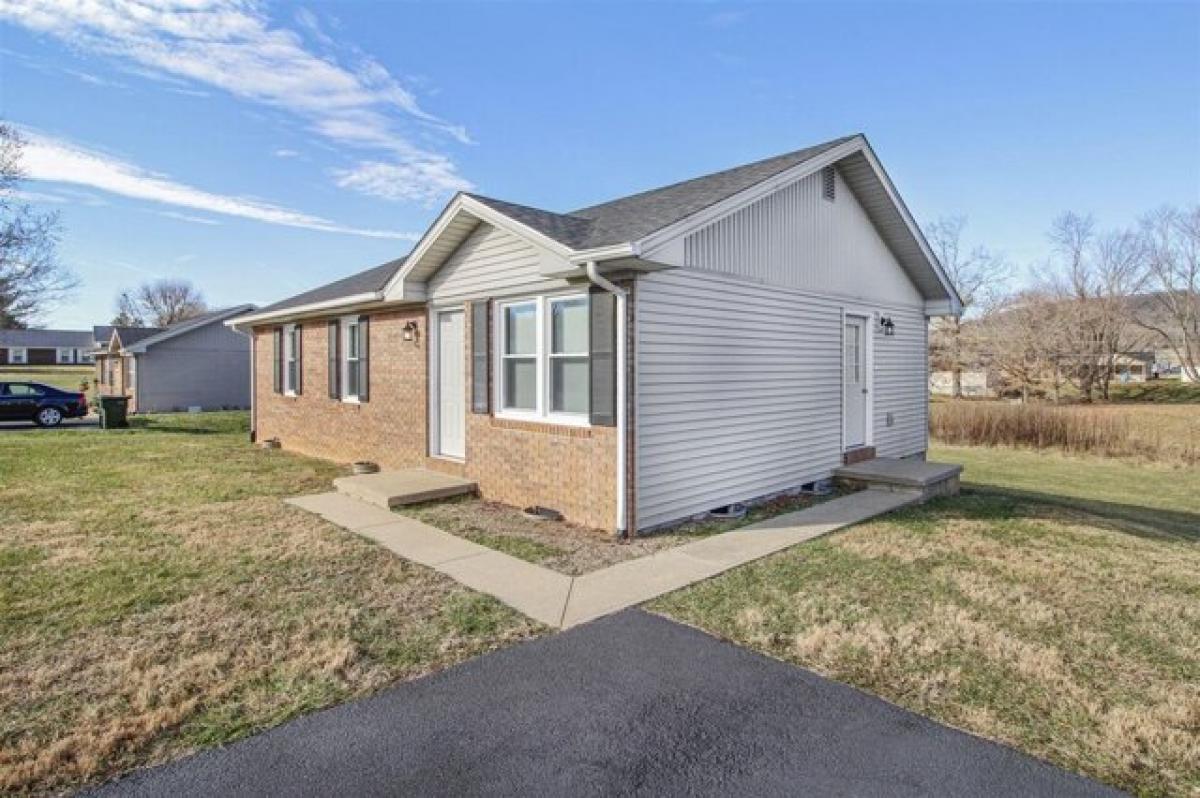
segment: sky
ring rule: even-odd
[[[265,304],[405,254],[457,190],[470,191],[563,212],[856,132],[865,133],[919,223],[966,215],[966,243],[1002,252],[1026,280],[1050,255],[1045,230],[1064,211],[1092,213],[1101,227],[1127,227],[1158,206],[1200,204],[1200,3],[725,4],[719,3],[268,3],[251,0],[0,0],[0,115],[25,137],[23,198],[62,217],[61,261],[81,279],[76,293],[37,321],[49,327],[84,328],[111,319],[117,292],[160,277],[188,278],[212,305]]]

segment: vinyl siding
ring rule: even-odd
[[[636,363],[635,385],[636,507],[638,529],[668,523],[719,506],[786,490],[829,476],[842,462],[842,339],[844,300],[685,268],[639,276],[635,319]],[[872,318],[870,327],[875,347],[875,439],[889,455],[911,454],[924,450],[925,353],[924,320],[921,311],[881,304],[865,306],[894,319],[898,333],[890,339],[881,334]],[[894,427],[883,427],[887,412],[894,412]],[[848,309],[864,311],[862,303]]]
[[[836,176],[835,201],[823,198],[820,172],[791,184],[687,236],[684,243],[684,265],[693,268],[727,273],[742,278],[839,296],[923,307],[922,296],[894,257],[839,172]]]
[[[251,368],[248,337],[226,327],[218,321],[152,346],[137,358],[137,402],[139,412],[168,412],[194,406],[211,409],[226,407],[248,407],[250,403]]]
[[[874,386],[874,444],[878,456],[902,457],[924,452],[927,447],[928,409],[928,385],[927,322],[922,312],[913,310],[880,311],[891,317],[895,325],[895,335],[890,337],[875,333]],[[887,426],[887,414],[892,413],[892,427]]]
[[[530,242],[488,224],[480,224],[429,280],[427,294],[431,302],[442,304],[487,297],[513,296],[563,288],[568,285],[566,280],[545,278],[539,270],[545,258],[551,257]]]

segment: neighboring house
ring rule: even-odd
[[[92,334],[87,331],[32,329],[15,330],[0,330],[0,365],[32,365],[43,366],[91,364],[94,345]]]
[[[244,408],[250,405],[250,374],[246,367],[251,344],[247,336],[225,326],[224,321],[253,310],[254,305],[243,305],[209,312],[164,328],[112,327],[107,343],[96,355],[96,377],[100,394],[130,396],[130,412],[168,412],[198,407],[202,409]]]
[[[389,468],[426,467],[465,476],[478,484],[482,497],[512,505],[553,507],[574,522],[621,531],[652,528],[728,504],[790,490],[829,477],[846,455],[922,457],[927,447],[927,318],[960,311],[960,300],[863,136],[850,137],[573,212],[557,213],[464,193],[453,198],[409,255],[229,321],[254,333],[253,434],[293,450],[340,461],[371,460]]]
[[[961,371],[960,376],[961,393],[965,397],[979,398],[994,397],[998,394],[1001,381],[996,373],[983,369]],[[954,392],[954,373],[950,371],[935,371],[930,374],[930,389],[933,394],[939,395],[952,396]]]

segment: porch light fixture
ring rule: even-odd
[[[890,337],[895,335],[895,325],[891,317],[884,316],[880,318],[880,327],[882,330],[884,335]]]
[[[402,336],[404,341],[412,341],[418,336],[418,323],[414,320],[410,320],[405,325],[403,329]]]

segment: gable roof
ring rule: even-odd
[[[165,328],[155,327],[109,326],[109,339],[102,341],[102,348],[106,348],[110,345],[113,333],[117,335],[122,347],[127,347],[139,341],[162,331]]]
[[[122,338],[122,344],[125,351],[144,352],[149,348],[163,342],[213,323],[218,323],[230,317],[253,311],[255,306],[250,303],[226,308],[208,311],[199,315],[173,324],[161,329],[146,331],[151,334],[137,336],[136,340],[131,343]]]
[[[797,174],[836,163],[890,249],[926,297],[938,297],[940,311],[955,313],[961,302],[917,225],[861,134],[854,134],[776,156],[565,213],[560,213],[471,193],[457,193],[408,256],[264,307],[244,321],[255,322],[290,311],[328,309],[337,305],[397,299],[420,300],[423,296],[401,288],[406,281],[426,279],[481,221],[515,224],[519,232],[566,256],[599,260],[642,255],[642,246],[686,233],[687,226],[743,201],[752,201],[754,194]]]
[[[856,137],[844,136],[817,145],[561,214],[523,206],[473,194],[469,196],[575,250],[591,249],[635,241],[708,208],[772,177],[799,165]]]
[[[39,329],[2,329],[0,333],[0,347],[33,348],[83,348],[90,349],[93,344],[91,333],[87,331]]]

